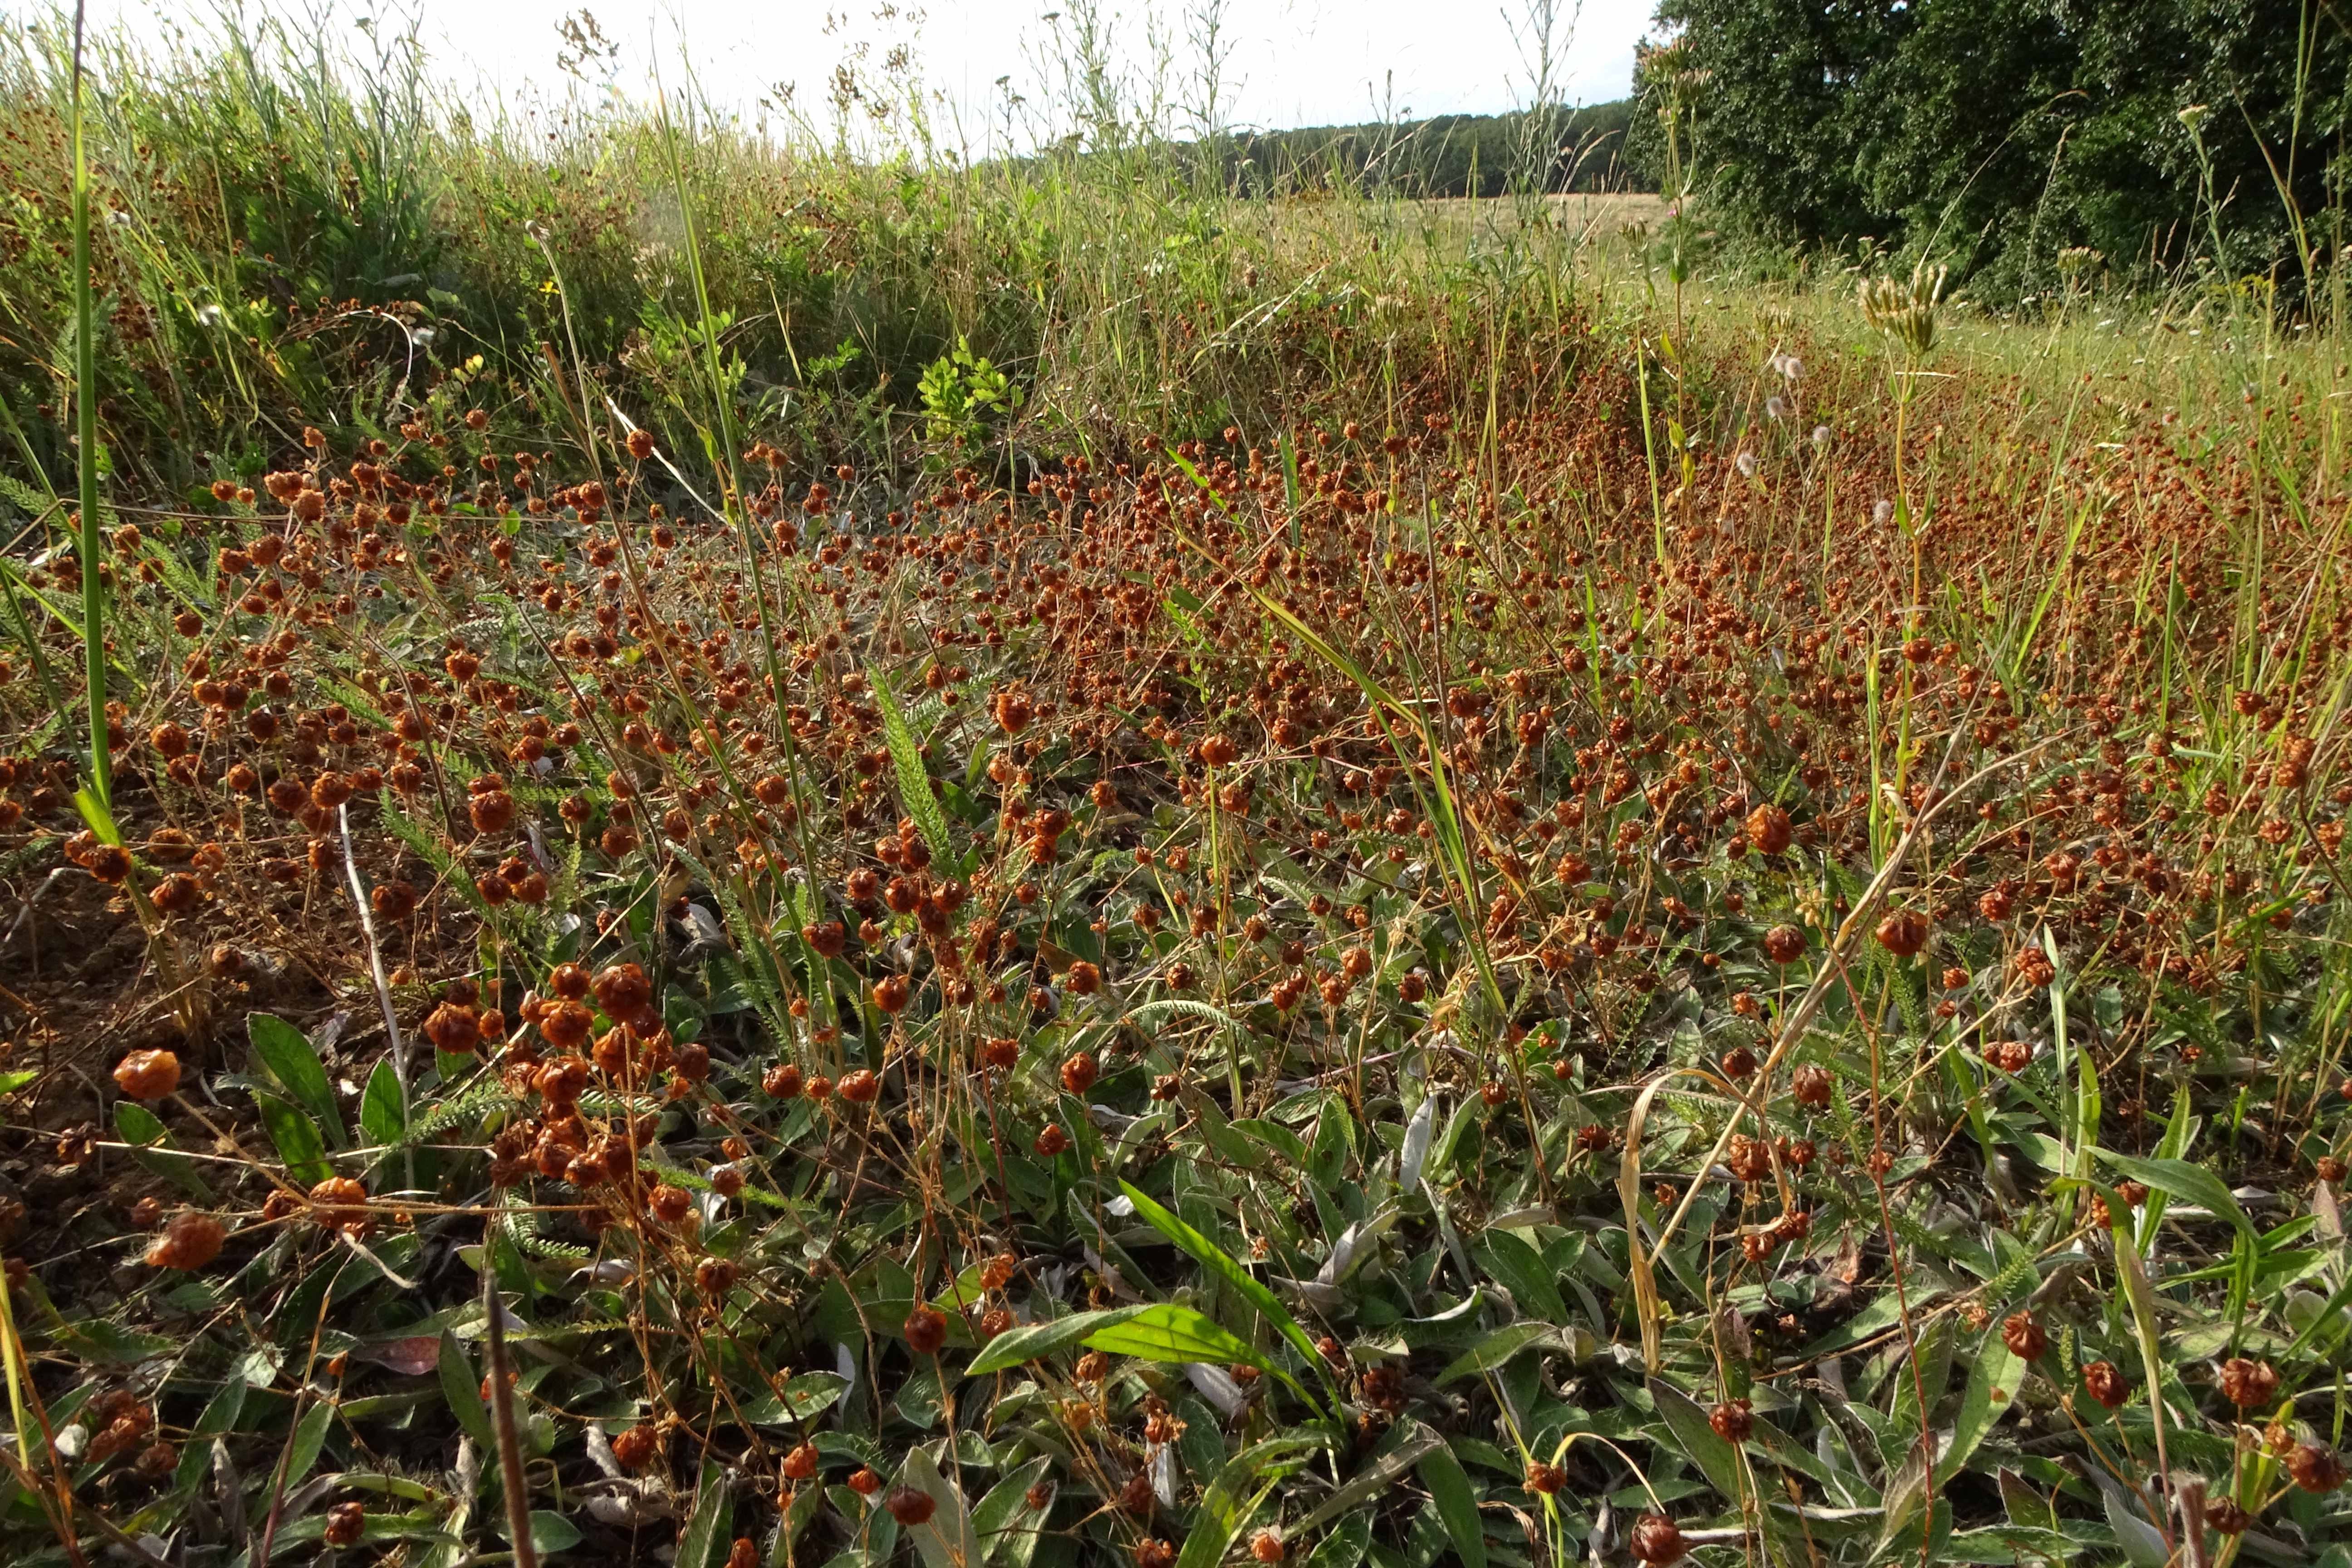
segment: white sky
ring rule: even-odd
[[[709,99],[751,114],[776,83],[793,82],[803,111],[824,113],[831,72],[855,40],[869,40],[871,66],[895,43],[911,43],[919,72],[961,118],[975,151],[985,145],[1002,77],[1034,101],[1043,101],[1038,71],[1056,26],[1045,20],[1065,0],[584,0],[622,53],[614,79],[623,92],[644,92],[656,60],[674,83],[682,46]],[[1516,37],[1531,0],[1224,0],[1234,47],[1227,68],[1230,124],[1265,128],[1351,122],[1375,118],[1385,97],[1399,116],[1503,110],[1527,100],[1530,70]],[[481,82],[504,99],[572,85],[556,66],[559,20],[582,7],[581,0],[336,0],[325,29],[348,37],[354,17],[379,10],[388,22],[412,10],[444,79]],[[1648,25],[1650,0],[1550,0],[1574,26],[1558,68],[1567,102],[1601,102],[1627,94],[1634,45]],[[1204,0],[1097,0],[1122,58],[1133,69],[1148,57],[1148,19],[1156,12],[1172,51],[1172,75],[1187,75],[1198,55],[1185,41],[1187,13]],[[215,0],[89,0],[92,24],[119,20],[145,37],[157,37],[159,18],[201,19],[215,14]],[[307,17],[315,0],[247,0],[247,8]],[[44,0],[0,0],[0,12],[29,7]],[[827,30],[829,10],[844,24]]]

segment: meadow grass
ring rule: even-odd
[[[22,912],[6,933],[10,1442],[0,1534],[26,1563],[165,1545],[189,1562],[338,1554],[768,1563],[1423,1563],[2334,1561],[2352,1547],[2341,1481],[2347,1122],[2346,375],[2334,322],[2279,319],[2254,287],[2149,300],[2080,286],[2029,312],[1918,293],[1882,258],[1759,282],[1685,200],[1438,202],[1316,183],[1240,202],[1165,136],[1101,133],[1129,108],[1091,96],[1092,149],[950,161],[910,113],[884,150],[723,121],[690,96],[488,116],[391,38],[356,76],[280,32],[164,52],[93,42],[89,222],[72,221],[70,46],[55,17],[9,24],[0,61],[0,392],[10,423],[0,848]]]

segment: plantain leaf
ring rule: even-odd
[[[2176,1200],[2200,1207],[2226,1221],[2250,1239],[2255,1237],[2254,1227],[2226,1184],[2210,1170],[2186,1160],[2137,1158],[2098,1148],[2097,1156],[2127,1176]]]
[[[1052,1463],[1051,1456],[1039,1456],[1006,1474],[989,1490],[971,1512],[971,1526],[982,1543],[982,1556],[992,1560],[1014,1535],[1026,1535],[1032,1542],[1045,1520],[1041,1513],[1025,1529],[1016,1522],[1031,1512],[1026,1497],[1030,1488],[1045,1479]]]
[[[1589,1338],[1580,1330],[1564,1329],[1549,1323],[1524,1321],[1507,1325],[1493,1332],[1445,1368],[1434,1381],[1440,1387],[1461,1377],[1487,1373],[1502,1366],[1522,1352],[1538,1346],[1568,1350],[1580,1356],[1589,1350]]]
[[[268,1090],[255,1089],[254,1097],[265,1126],[285,1165],[289,1180],[307,1188],[332,1175],[320,1131],[309,1115],[292,1104]]]
[[[1938,1486],[1959,1471],[2005,1409],[2019,1386],[2024,1368],[2021,1360],[2008,1348],[1999,1325],[1989,1331],[1977,1356],[1952,1432],[1950,1447],[1938,1461]]]
[[[1301,1327],[1267,1286],[1243,1268],[1237,1261],[1209,1239],[1133,1184],[1122,1180],[1119,1187],[1143,1218],[1247,1300],[1302,1354],[1307,1365],[1321,1369],[1324,1362]]]
[[[1737,1502],[1742,1495],[1738,1461],[1730,1443],[1714,1431],[1706,1412],[1685,1394],[1663,1380],[1654,1377],[1647,1382],[1653,1400],[1670,1430],[1676,1448],[1697,1465],[1709,1482],[1723,1496]]]
[[[1223,1364],[1244,1363],[1280,1373],[1255,1349],[1197,1310],[1168,1303],[1157,1303],[1120,1316],[1118,1321],[1097,1326],[1083,1341],[1089,1348],[1170,1364],[1198,1363]]]
[[[1449,1447],[1441,1441],[1429,1448],[1419,1459],[1417,1474],[1429,1489],[1454,1547],[1455,1557],[1466,1568],[1485,1568],[1487,1554],[1475,1497],[1465,1469]]]
[[[291,1025],[268,1014],[254,1014],[248,1017],[248,1035],[255,1052],[270,1074],[339,1148],[345,1146],[340,1111],[323,1064],[313,1044]]]
[[[1178,1561],[1177,1568],[1215,1568],[1279,1478],[1270,1479],[1245,1499],[1244,1494],[1262,1470],[1323,1445],[1318,1438],[1302,1434],[1272,1438],[1251,1447],[1226,1463],[1213,1481],[1204,1490]]]
[[[910,1530],[926,1568],[971,1568],[982,1559],[981,1542],[961,1491],[939,1470],[926,1447],[917,1444],[909,1447],[900,1468],[899,1483],[929,1496],[935,1505],[931,1520]]]
[[[207,1205],[215,1201],[215,1195],[191,1159],[172,1150],[172,1139],[163,1121],[144,1106],[127,1099],[117,1101],[113,1116],[118,1134],[125,1143],[132,1145],[134,1157],[149,1170],[176,1183],[197,1201]]]
[[[726,1468],[715,1461],[707,1461],[702,1465],[695,1506],[679,1537],[674,1568],[712,1568],[720,1560],[731,1533],[733,1497]]]
[[[487,1450],[495,1450],[496,1438],[474,1368],[454,1337],[446,1328],[441,1336],[437,1370],[445,1401],[467,1435]]]
[[[394,1143],[407,1128],[407,1110],[395,1072],[388,1057],[378,1060],[364,1089],[359,1113],[362,1135],[370,1144],[380,1146]]]
[[[1096,1331],[1120,1322],[1142,1310],[1133,1307],[1078,1313],[1045,1322],[1011,1329],[992,1338],[965,1371],[968,1376],[982,1376],[1042,1358],[1080,1342]]]

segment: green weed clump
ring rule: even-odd
[[[2252,312],[2136,307],[2085,287],[2049,317],[2005,322],[1916,276],[1767,290],[1721,276],[1689,207],[1619,235],[1574,205],[1230,202],[1163,142],[966,168],[784,149],[687,111],[564,121],[545,150],[437,112],[419,77],[308,75],[264,48],[159,68],[100,41],[93,96],[90,310],[116,336],[64,330],[75,281],[26,246],[2,260],[20,528],[1,569],[0,864],[20,898],[6,931],[0,1530],[13,1562],[518,1561],[983,1564],[1485,1563],[2333,1563],[2352,1550],[2340,1454],[2352,1279],[2338,1206],[2347,1162],[2347,448],[2340,340]],[[58,38],[15,33],[11,179],[68,167],[44,132]]]

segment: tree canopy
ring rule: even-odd
[[[2063,265],[2102,264],[2141,281],[2216,265],[2221,278],[2273,277],[2290,293],[2305,286],[2305,258],[2333,254],[2347,171],[2345,137],[2352,104],[2352,11],[2343,0],[1659,0],[1663,41],[1644,51],[1639,75],[1651,108],[1675,95],[1689,107],[1681,130],[1715,216],[1742,237],[1795,249],[1843,244],[1864,236],[1953,261],[1980,289],[2022,292],[2047,283]],[[1630,154],[1653,172],[1664,164],[1660,120],[1636,116]]]

